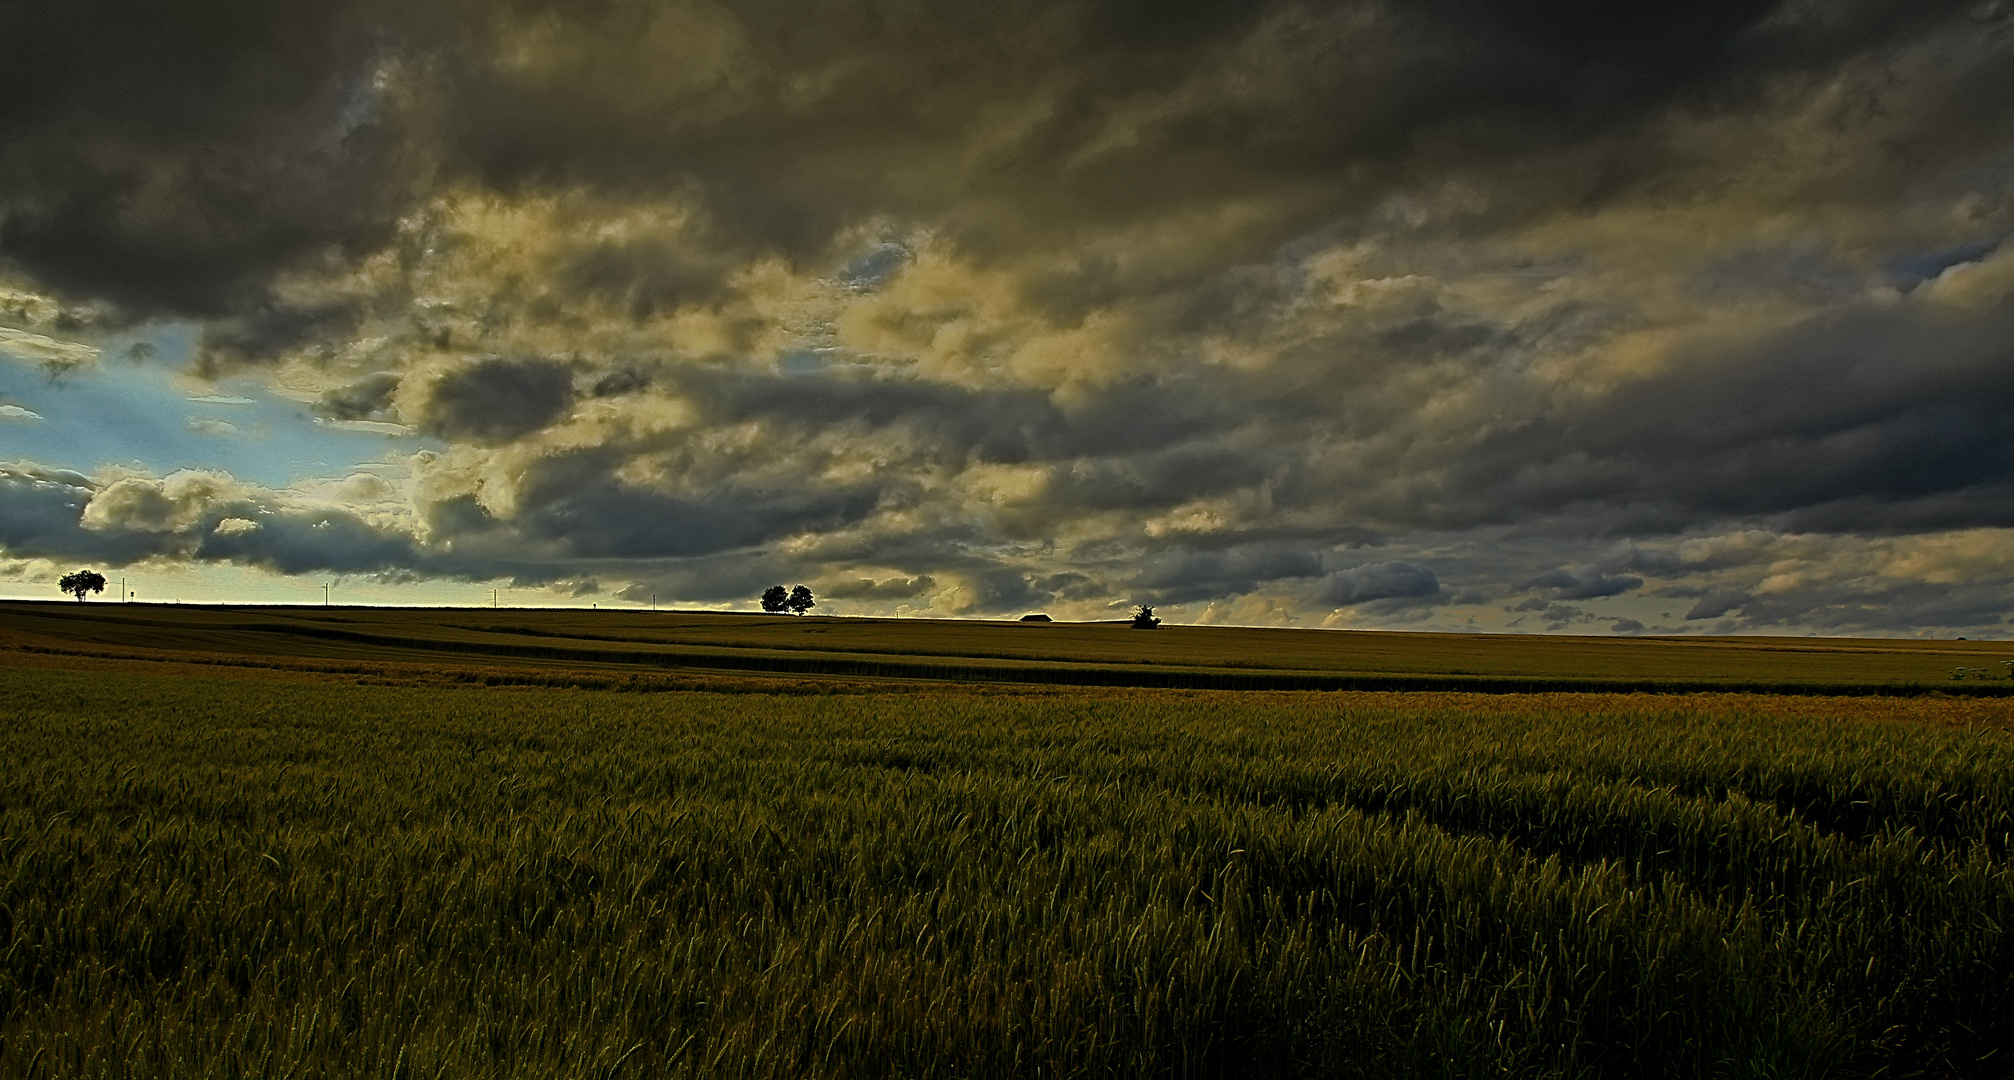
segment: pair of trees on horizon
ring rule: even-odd
[[[790,590],[779,584],[772,586],[763,593],[760,599],[763,609],[770,613],[782,613],[787,612],[802,615],[816,605],[812,590],[801,584]]]

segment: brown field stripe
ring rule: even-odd
[[[1646,693],[1730,692],[1816,696],[1917,696],[1934,693],[1979,697],[2014,697],[2014,684],[1972,683],[1936,684],[1895,682],[1879,684],[1588,678],[1526,676],[1297,673],[1138,668],[1121,665],[956,665],[888,659],[748,655],[730,650],[715,652],[573,649],[545,645],[400,637],[331,628],[269,624],[239,624],[219,629],[337,640],[411,650],[670,668],[696,667],[747,671],[1095,686],[1128,686],[1171,689],[1459,691],[1508,694],[1562,692]]]

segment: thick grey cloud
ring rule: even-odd
[[[1428,568],[1407,562],[1395,561],[1368,563],[1331,574],[1325,581],[1319,597],[1324,601],[1340,606],[1379,600],[1430,598],[1441,593],[1441,585],[1435,574]]]
[[[1465,484],[1480,496],[1476,516],[1497,518],[1589,500],[1656,505],[1686,521],[1703,515],[1778,516],[1786,526],[1835,531],[1936,528],[1967,524],[2014,525],[2014,302],[2003,301],[1975,317],[1954,320],[1947,314],[1857,303],[1759,343],[1625,387],[1588,411],[1518,427],[1479,445],[1463,464]]]
[[[167,9],[0,0],[9,37],[45,42],[0,69],[0,323],[43,341],[149,318],[186,321],[198,339],[196,373],[270,379],[329,420],[396,422],[440,440],[381,489],[346,481],[282,492],[63,461],[65,481],[9,480],[8,555],[216,560],[271,568],[557,582],[718,602],[798,579],[864,608],[1000,613],[1041,606],[1089,617],[1138,601],[1223,620],[1353,619],[1457,628],[1476,618],[1551,628],[1888,631],[1997,626],[2014,528],[2014,112],[2014,17],[1999,3],[1727,0],[1681,7],[1479,0],[951,5],[321,0],[278,7],[202,1]]]
[[[1618,595],[1640,587],[1644,584],[1642,577],[1625,574],[1606,576],[1596,571],[1579,575],[1563,569],[1550,571],[1520,583],[1516,588],[1542,590],[1550,597],[1561,600],[1583,600]]]
[[[881,580],[865,579],[838,582],[828,586],[821,595],[828,599],[873,600],[880,601],[905,600],[924,595],[936,582],[926,575],[913,578],[893,578]]]
[[[15,555],[129,562],[151,553],[148,538],[122,533],[107,535],[90,532],[81,527],[82,511],[95,492],[91,479],[72,471],[38,466],[32,463],[13,463],[0,466],[0,544]]]
[[[553,186],[686,193],[705,207],[704,246],[674,247],[623,237],[584,251],[558,273],[565,285],[647,311],[719,295],[726,250],[822,251],[833,231],[865,212],[940,218],[979,248],[1005,251],[1034,234],[1143,219],[1259,194],[1293,203],[1232,244],[1253,253],[1437,172],[1468,174],[1513,159],[1538,175],[1502,205],[1515,213],[1609,198],[1685,165],[1634,137],[1631,125],[1671,105],[1719,111],[1753,106],[1774,79],[1823,78],[1853,58],[1992,16],[1977,5],[1879,0],[1812,6],[1741,0],[1621,12],[1563,3],[1319,3],[1142,5],[1132,0],[964,9],[843,3],[791,8],[627,2],[588,5],[332,0],[275,7],[217,1],[164,8],[22,0],[7,6],[11,39],[43,43],[11,54],[0,84],[0,167],[8,179],[0,241],[9,257],[52,286],[148,309],[236,316],[219,338],[255,355],[357,312],[288,304],[267,287],[276,271],[376,249],[437,185],[459,181],[515,193]],[[1954,70],[1936,124],[1913,133],[1914,144],[1944,150],[2004,135],[2004,111],[1981,107],[2006,75],[1981,63]],[[1097,278],[1126,291],[1209,264],[1114,272],[1088,264],[1063,293],[1071,304],[1092,302]]]
[[[402,381],[396,373],[378,372],[348,384],[330,389],[322,394],[315,407],[321,415],[340,420],[384,420],[395,414],[391,412],[393,396]]]
[[[180,472],[159,480],[131,477],[107,481],[64,470],[17,463],[0,467],[0,544],[15,556],[95,560],[126,564],[149,558],[234,561],[286,573],[332,570],[339,572],[385,572],[425,561],[406,531],[374,525],[347,507],[285,505],[216,473]]]
[[[1752,598],[1746,594],[1720,592],[1703,597],[1685,613],[1684,618],[1689,621],[1694,620],[1719,618],[1748,605]]]
[[[133,309],[259,316],[271,272],[296,260],[362,250],[378,240],[419,184],[395,107],[373,83],[390,56],[381,52],[366,8],[329,3],[269,7],[221,2],[175,7],[17,2],[5,9],[9,41],[36,44],[11,49],[0,86],[0,170],[8,194],[0,208],[0,247],[42,281],[69,293],[109,298]],[[292,319],[268,320],[276,332]]]
[[[419,411],[423,429],[447,438],[486,444],[509,442],[537,431],[563,416],[573,399],[572,375],[567,365],[544,360],[490,358],[444,373],[434,380]]]
[[[1218,551],[1177,549],[1145,558],[1134,581],[1136,589],[1143,590],[1143,599],[1162,604],[1197,600],[1251,591],[1260,585],[1286,579],[1314,578],[1322,573],[1322,562],[1318,552],[1275,545],[1259,544]]]

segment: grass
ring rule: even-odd
[[[1617,638],[1383,633],[1179,626],[1142,634],[1121,623],[1031,624],[974,621],[549,610],[345,608],[209,608],[148,605],[0,602],[0,645],[96,655],[219,661],[409,663],[419,659],[447,668],[493,665],[614,675],[674,672],[753,677],[1107,685],[1208,689],[1467,689],[1496,692],[1591,690],[1668,692],[1720,689],[1809,693],[1919,693],[1927,690],[1983,696],[2014,694],[2014,642],[1724,637]]]
[[[346,684],[325,673],[236,678],[12,667],[0,679],[0,1075],[15,1077],[1905,1076],[2001,1076],[2014,1030],[2014,743],[1998,700],[1693,695],[1247,694],[1130,691],[658,694]]]

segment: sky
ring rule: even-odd
[[[1562,0],[1338,0],[1329,3],[506,0],[192,0],[177,4],[0,0],[0,597],[56,598],[55,578],[88,565],[153,601],[365,602],[750,609],[768,584],[809,584],[825,614],[1112,619],[1146,603],[1171,622],[1460,631],[2008,637],[2014,581],[2014,5],[2004,0],[1714,0],[1674,6]]]

